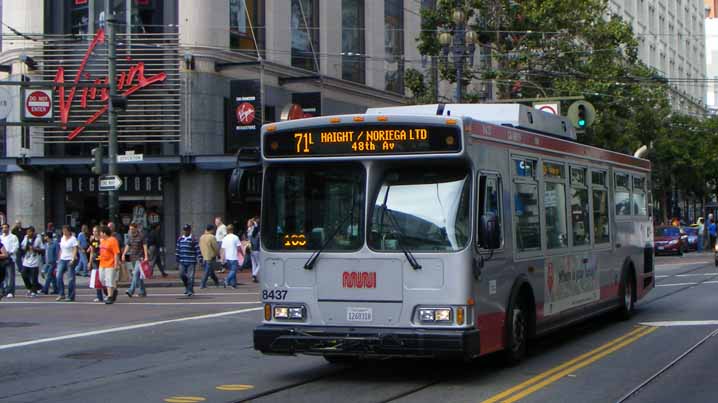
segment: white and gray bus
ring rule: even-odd
[[[254,347],[265,354],[320,354],[332,362],[365,357],[474,357],[503,350],[509,363],[522,359],[529,339],[610,310],[628,318],[639,300],[654,286],[652,227],[650,200],[650,161],[580,144],[566,119],[520,105],[440,104],[370,109],[366,114],[322,117],[264,125],[261,136],[263,172],[261,251],[261,289],[265,320],[254,332]]]

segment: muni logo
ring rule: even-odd
[[[342,288],[376,288],[376,272],[343,272],[342,277]]]

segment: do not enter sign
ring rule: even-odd
[[[30,90],[25,92],[24,107],[24,117],[28,119],[52,119],[52,90]]]

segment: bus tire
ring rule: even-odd
[[[630,319],[634,312],[636,297],[636,290],[635,275],[632,266],[629,266],[623,271],[621,284],[619,288],[620,290],[619,294],[621,298],[621,306],[618,311],[618,318],[621,320],[626,320]]]
[[[519,363],[526,355],[529,334],[530,318],[528,309],[529,303],[524,293],[518,292],[513,292],[507,311],[506,330],[506,343],[504,351],[504,363],[508,366],[513,366]]]

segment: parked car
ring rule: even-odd
[[[687,236],[686,240],[687,246],[687,251],[697,251],[698,249],[699,236],[697,227],[684,227],[683,230]]]
[[[655,254],[673,254],[682,255],[687,249],[687,240],[688,236],[682,231],[680,227],[670,226],[661,226],[654,229],[654,246]]]

